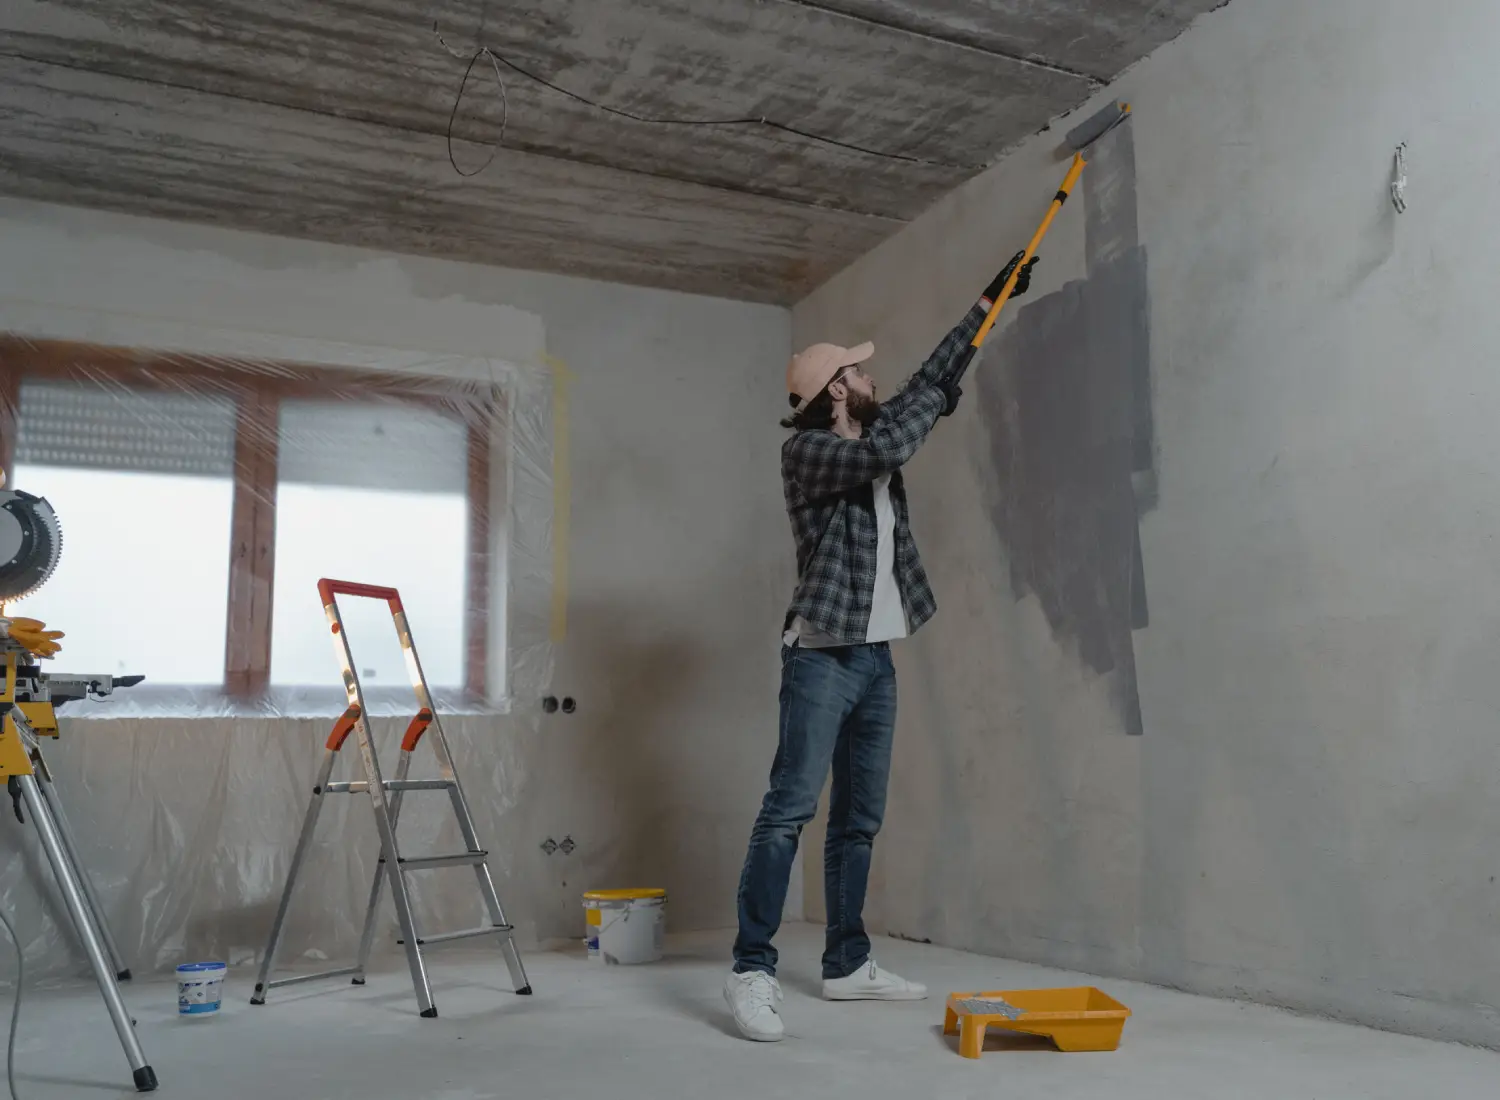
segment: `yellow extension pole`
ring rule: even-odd
[[[989,332],[994,325],[1004,305],[1010,298],[1021,271],[1038,250],[1054,219],[1074,189],[1087,163],[1082,152],[1077,152],[1061,186],[1040,225],[1028,245],[1022,258],[1011,275],[972,342],[972,347],[977,350],[982,346]]]

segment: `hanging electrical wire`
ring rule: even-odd
[[[451,111],[446,133],[446,141],[448,157],[455,172],[464,177],[470,177],[480,174],[492,163],[503,143],[505,131],[508,121],[508,93],[496,56],[486,47],[481,47],[470,58]],[[471,172],[465,172],[458,166],[453,149],[453,130],[468,82],[476,64],[484,57],[488,57],[492,64],[500,93],[502,109],[500,132],[491,147],[489,156],[479,168]],[[439,42],[443,41],[439,33]]]
[[[459,175],[469,177],[482,173],[495,158],[502,143],[508,119],[508,94],[501,66],[528,80],[597,111],[643,125],[682,127],[725,128],[760,127],[858,154],[891,161],[955,171],[976,172],[984,170],[987,165],[961,164],[878,150],[833,138],[761,116],[748,116],[705,119],[690,119],[648,116],[606,105],[564,87],[516,63],[487,45],[478,45],[471,54],[453,49],[441,33],[438,21],[434,18],[433,31],[444,50],[457,59],[467,59],[467,66],[451,111],[446,136],[450,164]],[[484,165],[470,173],[459,168],[453,153],[453,130],[472,72],[481,59],[488,59],[493,67],[502,102],[502,118],[500,132]]]

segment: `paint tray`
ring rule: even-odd
[[[944,1034],[960,1036],[960,1053],[967,1058],[979,1058],[983,1050],[986,1032],[990,1027],[1047,1038],[1062,1052],[1111,1051],[1118,1048],[1130,1009],[1093,986],[1069,988],[950,994],[946,1004]]]

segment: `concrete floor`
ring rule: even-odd
[[[667,960],[650,967],[604,969],[576,954],[531,955],[527,960],[536,996],[518,999],[508,992],[499,955],[436,951],[432,969],[440,1019],[419,1020],[404,969],[389,964],[361,990],[336,981],[281,990],[265,1008],[247,1004],[254,973],[231,972],[224,1010],[215,1018],[178,1020],[173,985],[152,981],[126,987],[143,1043],[163,1083],[157,1095],[208,1100],[279,1096],[311,1100],[490,1100],[501,1097],[628,1100],[702,1096],[723,1100],[768,1096],[910,1100],[914,1097],[1151,1100],[1176,1097],[1347,1100],[1402,1100],[1493,1095],[1500,1054],[1306,1019],[1267,1008],[1209,1000],[1126,982],[1104,981],[927,946],[880,941],[876,955],[897,971],[928,982],[934,999],[916,1004],[829,1004],[816,999],[819,930],[799,924],[782,933],[788,1040],[776,1045],[752,1045],[733,1034],[721,995],[729,933],[697,934],[672,939]],[[1063,1055],[1029,1041],[992,1045],[979,1062],[964,1060],[941,1034],[942,998],[949,990],[1097,984],[1134,1010],[1116,1053]],[[81,987],[26,993],[17,1047],[18,1084],[23,1100],[132,1096],[127,1068],[95,990]]]

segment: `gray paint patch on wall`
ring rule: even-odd
[[[1155,444],[1150,395],[1149,308],[1146,253],[1138,242],[1133,144],[1128,124],[1097,146],[1085,182],[1088,276],[1023,307],[999,343],[999,370],[986,372],[978,394],[987,431],[992,491],[986,503],[994,526],[1008,552],[1013,594],[1038,597],[1055,635],[1070,642],[1089,669],[1111,678],[1111,694],[1125,733],[1143,733],[1132,633],[1148,623],[1138,519],[1155,502]]]
[[[1094,148],[1085,181],[1084,195],[1086,214],[1086,259],[1090,277],[1122,261],[1139,248],[1138,209],[1133,132],[1128,125],[1118,129]],[[1139,311],[1121,317],[1112,334],[1118,339],[1117,352],[1120,364],[1132,373],[1131,413],[1134,445],[1132,467],[1142,514],[1155,506],[1155,442],[1150,380],[1149,301],[1145,298],[1146,274],[1142,253],[1140,278]]]

